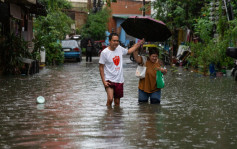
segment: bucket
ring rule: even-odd
[[[232,70],[226,70],[226,76],[228,77],[232,76],[231,75]]]
[[[226,55],[228,56],[236,59],[237,57],[237,48],[233,47],[228,47],[226,51]]]
[[[38,96],[36,101],[38,104],[42,104],[45,103],[45,98],[42,96]]]
[[[223,73],[221,72],[216,72],[216,77],[222,77],[223,75]]]

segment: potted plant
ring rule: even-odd
[[[21,70],[20,70],[23,66],[22,58],[30,58],[31,56],[30,52],[28,50],[27,46],[27,42],[22,39],[21,37],[14,34],[9,34],[0,42],[2,42],[0,45],[0,67],[3,73],[6,74],[20,74],[21,72]]]

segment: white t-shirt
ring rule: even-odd
[[[123,55],[126,55],[128,52],[128,50],[120,46],[119,46],[113,51],[109,50],[109,48],[108,47],[101,52],[99,63],[102,64],[104,64],[104,70],[105,80],[107,81],[109,80],[116,83],[122,83],[124,82],[123,71]]]

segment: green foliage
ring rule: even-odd
[[[221,67],[215,69],[222,69],[222,67],[228,68],[228,69],[232,67],[233,59],[229,57],[226,56],[225,51],[229,44],[228,40],[224,40],[217,42],[213,39],[206,43],[200,43],[202,42],[196,43],[191,43],[190,45],[192,53],[192,55],[193,56],[189,57],[189,62],[190,62],[192,66],[197,67],[201,66],[204,68],[203,71],[205,74],[208,70],[208,66],[212,63],[216,65]]]
[[[85,54],[86,54],[86,48],[82,48],[82,53]]]
[[[237,46],[237,23],[236,19],[232,21],[227,21],[226,15],[223,11],[222,6],[224,5],[219,5],[219,8],[217,12],[219,16],[219,20],[216,22],[209,21],[210,7],[209,2],[210,4],[211,0],[202,0],[204,1],[196,0],[179,0],[181,1],[173,0],[160,0],[152,3],[157,13],[153,14],[155,18],[161,20],[167,24],[171,29],[184,28],[188,28],[192,30],[195,36],[200,38],[202,40],[198,43],[190,43],[190,47],[192,54],[189,58],[189,62],[195,67],[202,66],[204,72],[206,72],[208,67],[211,62],[222,67],[230,67],[233,62],[231,58],[227,57],[225,53],[226,48],[231,45],[233,46]],[[237,3],[232,1],[232,5],[234,13],[234,16],[237,16]],[[214,38],[214,33],[218,34],[218,38]],[[219,3],[222,4],[222,0],[219,0]]]
[[[58,42],[63,39],[64,39],[67,34],[71,33],[71,24],[74,22],[67,15],[60,10],[58,9],[53,10],[51,5],[47,6],[51,8],[46,17],[42,16],[37,18],[34,22],[35,42],[35,48],[33,52],[38,53],[42,46],[44,46],[46,50],[46,64],[51,65],[59,64],[63,62],[64,58],[61,51],[61,44]],[[57,1],[53,1],[51,2],[55,2]],[[58,3],[57,6],[59,5]]]
[[[235,19],[237,16],[237,1],[233,1],[235,0],[231,1],[232,8]]]
[[[111,1],[113,0],[106,0],[106,3],[108,7],[111,7]]]
[[[203,41],[204,39],[204,42],[209,42],[211,39],[213,27],[214,23],[213,22],[208,20],[208,19],[203,18],[199,18],[198,20],[197,18],[197,23],[194,24],[194,31],[195,35],[200,37]]]
[[[174,19],[174,23],[175,22],[178,24],[180,24],[180,28],[181,27],[185,25],[183,24],[185,19],[185,9],[179,6],[178,5],[174,11],[173,15],[175,16],[179,16],[180,17],[175,17]]]
[[[61,44],[57,42],[51,42],[50,44],[49,42],[48,49],[49,49],[51,50],[46,50],[46,61],[48,65],[58,65],[63,63],[64,59],[63,60],[64,54],[61,50]]]
[[[59,10],[64,9],[71,9],[72,7],[71,3],[69,1],[65,0],[39,0],[39,2],[43,4],[45,7],[46,5],[46,9],[49,11],[52,10],[61,9]]]
[[[220,66],[219,71],[223,67],[227,68],[231,68],[232,67],[233,59],[229,57],[226,56],[226,50],[229,45],[230,47],[230,42],[232,41],[236,41],[236,33],[237,33],[235,29],[237,28],[236,24],[236,20],[229,22],[223,24],[225,18],[220,18],[220,19],[217,24],[219,29],[217,30],[219,34],[219,38],[216,39],[212,37],[211,30],[214,24],[209,21],[202,18],[198,20],[197,19],[197,24],[195,26],[196,35],[199,35],[200,38],[201,36],[202,42],[196,43],[191,43],[190,45],[192,52],[192,57],[189,58],[191,64],[195,66],[201,65],[205,68],[207,68],[210,63],[214,63],[216,66]],[[207,71],[207,69],[204,70]]]
[[[89,37],[94,39],[95,40],[100,40],[105,38],[105,32],[107,29],[107,23],[110,15],[110,11],[106,8],[96,13],[90,13],[90,15],[88,16],[86,24],[83,26],[81,35],[82,35],[83,38],[87,38]]]
[[[76,34],[80,34],[81,33],[80,29],[76,28]]]
[[[200,63],[200,61],[199,61],[202,51],[202,47],[203,47],[201,43],[200,42],[196,43],[192,43],[194,42],[190,43],[190,45],[189,45],[192,52],[191,58],[190,56],[188,59],[189,61],[193,67],[197,68]]]
[[[229,29],[226,33],[227,35],[225,36],[228,36],[230,41],[230,46],[234,46],[237,47],[237,19],[234,20],[230,21],[229,22]]]
[[[192,24],[193,24],[195,19],[200,17],[203,10],[202,9],[205,3],[210,2],[210,0],[201,0],[203,1],[197,0],[178,0],[180,1],[174,0],[158,0],[160,1],[154,1],[152,4],[157,13],[151,15],[155,16],[155,18],[163,21],[164,22],[172,28],[174,29],[179,28],[185,28],[187,27],[191,29],[193,28]]]
[[[0,70],[3,70],[3,73],[8,74],[19,74],[21,73],[20,70],[21,69],[23,65],[22,58],[31,58],[31,55],[28,50],[27,46],[27,42],[24,41],[21,37],[14,34],[10,34],[6,36],[4,40],[0,45],[0,68],[1,68]]]

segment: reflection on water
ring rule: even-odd
[[[134,75],[136,64],[132,63],[129,59],[125,59],[124,63],[125,85],[124,84],[125,96],[121,100],[121,107],[106,107],[106,94],[100,78],[98,67],[98,58],[94,58],[92,63],[67,63],[62,66],[54,67],[47,67],[38,74],[31,76],[1,76],[0,81],[0,118],[1,122],[0,127],[0,148],[106,148],[236,148],[237,133],[237,110],[235,105],[237,104],[237,84],[230,77],[212,78],[206,77],[177,68],[175,71],[171,71],[165,76],[166,86],[162,91],[162,98],[161,105],[151,105],[147,103],[138,104],[137,99],[137,90],[138,80]],[[36,104],[36,98],[39,96],[44,96],[46,100],[45,104]]]

